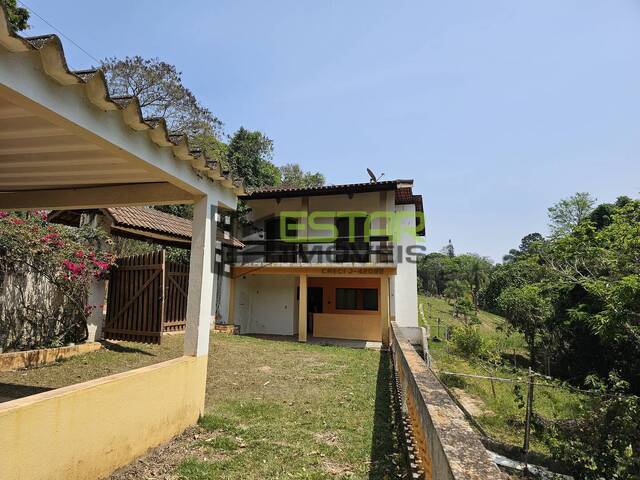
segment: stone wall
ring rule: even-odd
[[[400,327],[393,321],[391,332],[391,346],[396,376],[401,388],[405,411],[410,421],[416,444],[416,455],[421,464],[425,480],[490,480],[503,478],[502,474],[492,461],[477,434],[468,423],[463,414],[436,377],[403,334]]]

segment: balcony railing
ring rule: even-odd
[[[279,240],[242,240],[246,247],[242,250],[231,252],[231,262],[237,264],[274,263],[364,263],[393,263],[393,247],[386,236],[366,237],[339,238],[332,242],[307,241],[295,242]]]

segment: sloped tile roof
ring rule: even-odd
[[[116,226],[164,234],[187,240],[190,240],[192,235],[192,221],[148,207],[114,207],[106,209],[113,219]],[[218,228],[216,238],[223,243],[236,248],[243,248],[245,244],[230,235],[226,239],[223,231]]]
[[[387,180],[385,181],[331,185],[327,185],[315,187],[294,188],[284,187],[286,188],[275,187],[256,189],[242,196],[245,200],[273,198],[325,195],[331,195],[357,193],[394,190],[406,185],[411,185],[414,180]]]
[[[215,181],[220,181],[226,187],[232,189],[239,195],[245,194],[242,179],[233,178],[228,172],[223,172],[220,163],[206,157],[201,151],[190,146],[188,137],[182,133],[169,132],[164,119],[153,118],[149,119],[144,117],[137,97],[118,97],[110,95],[104,72],[99,69],[73,71],[69,69],[63,47],[60,38],[55,34],[30,37],[23,37],[15,33],[10,26],[4,4],[0,1],[0,45],[10,52],[22,52],[35,51],[39,53],[43,72],[59,84],[65,86],[75,85],[82,87],[89,101],[103,111],[116,110],[121,112],[123,122],[132,129],[147,134],[151,141],[159,147],[172,149],[173,155],[180,160],[190,161],[193,168],[201,174]]]
[[[113,218],[117,225],[156,231],[184,238],[185,239],[190,239],[192,234],[192,221],[154,209],[142,207],[115,207],[106,209]]]

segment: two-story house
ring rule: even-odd
[[[250,209],[243,224],[238,225],[235,232],[246,246],[236,253],[222,292],[229,300],[228,308],[221,320],[239,327],[240,333],[297,336],[300,341],[306,341],[308,337],[348,339],[387,342],[389,321],[395,321],[404,326],[418,326],[417,298],[416,243],[424,234],[424,219],[421,196],[412,194],[413,180],[391,180],[376,182],[304,188],[271,189],[254,191],[243,198]]]

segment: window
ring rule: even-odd
[[[346,262],[369,262],[369,255],[370,247],[365,238],[369,233],[366,228],[366,217],[337,217],[335,223],[338,234],[338,238],[335,243],[336,251],[335,261],[339,263]],[[353,231],[350,233],[350,222],[353,221]]]
[[[340,288],[336,288],[336,309],[341,310],[357,310],[378,311],[378,289],[372,289]]]

